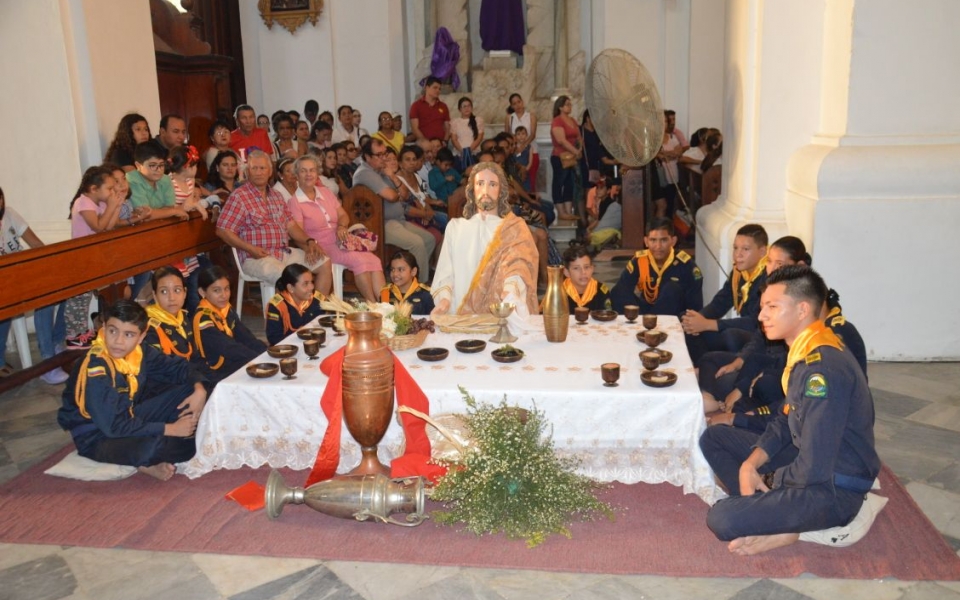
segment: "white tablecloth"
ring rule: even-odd
[[[719,495],[709,468],[698,447],[698,439],[705,427],[701,397],[677,318],[661,315],[659,328],[669,334],[662,348],[673,352],[673,360],[663,368],[675,370],[680,379],[672,387],[657,389],[642,384],[639,352],[644,346],[634,336],[643,327],[627,324],[621,316],[614,322],[570,325],[566,343],[548,343],[542,332],[524,333],[513,345],[527,352],[525,358],[513,364],[496,363],[489,352],[499,346],[488,342],[485,352],[466,355],[455,350],[455,341],[490,336],[434,333],[429,336],[423,347],[444,347],[451,351],[446,361],[432,363],[419,360],[414,349],[396,353],[429,398],[431,415],[466,411],[458,386],[466,388],[479,402],[497,403],[506,395],[509,404],[542,409],[552,429],[555,447],[559,452],[580,458],[582,474],[603,481],[670,483],[711,502]],[[273,466],[310,469],[327,424],[318,402],[328,378],[318,370],[319,360],[308,360],[296,335],[284,341],[300,346],[298,379],[285,381],[280,374],[268,379],[253,379],[241,370],[219,384],[206,406],[197,429],[197,456],[178,467],[191,479],[218,468]],[[402,429],[394,419],[378,449],[385,464],[398,454],[403,438]],[[359,447],[343,427],[340,473],[359,464]],[[599,366],[607,361],[621,364],[619,387],[603,387]],[[329,329],[321,358],[345,345],[346,337],[334,337]],[[277,362],[265,354],[256,362]]]

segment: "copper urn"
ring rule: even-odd
[[[359,465],[347,475],[363,475],[382,474],[389,477],[389,469],[377,459],[377,446],[389,427],[394,405],[394,358],[391,352],[380,340],[382,315],[372,312],[354,312],[346,316],[345,322],[348,338],[345,350],[342,371],[343,416],[350,434],[361,446],[362,457]]]

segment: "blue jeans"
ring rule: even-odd
[[[55,355],[55,348],[57,343],[62,343],[66,334],[66,330],[62,303],[34,310],[34,321],[41,358],[46,359]],[[6,365],[4,354],[11,324],[11,319],[0,321],[0,368]]]

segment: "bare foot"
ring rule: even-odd
[[[799,539],[799,534],[795,533],[786,533],[782,534],[759,536],[750,536],[738,538],[732,541],[728,545],[728,550],[733,553],[743,556],[755,555],[794,543]]]
[[[175,467],[169,463],[161,463],[147,467],[138,467],[138,471],[151,476],[159,480],[164,481],[170,480],[175,473]]]

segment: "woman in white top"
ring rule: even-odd
[[[340,188],[336,173],[338,162],[336,149],[328,148],[322,151],[321,167],[318,179],[320,184],[332,191],[338,200],[342,200],[340,196]]]
[[[297,174],[294,165],[296,158],[285,157],[280,159],[277,166],[278,181],[274,184],[273,188],[281,194],[285,201],[289,201],[298,188],[298,183]]]
[[[462,117],[452,120],[450,124],[451,136],[451,142],[455,150],[455,156],[461,160],[458,169],[461,173],[468,167],[474,164],[474,156],[484,139],[484,127],[482,118],[474,114],[472,102],[468,97],[462,97],[458,102],[458,108]]]
[[[522,145],[518,144],[515,152],[520,155],[529,145],[530,151],[530,165],[528,171],[529,188],[536,193],[537,174],[540,162],[535,141],[537,130],[537,120],[534,114],[525,110],[525,105],[519,93],[512,93],[509,98],[509,105],[507,109],[507,116],[505,121],[504,130],[514,135],[517,127],[522,126],[526,128],[528,135],[526,142]]]

